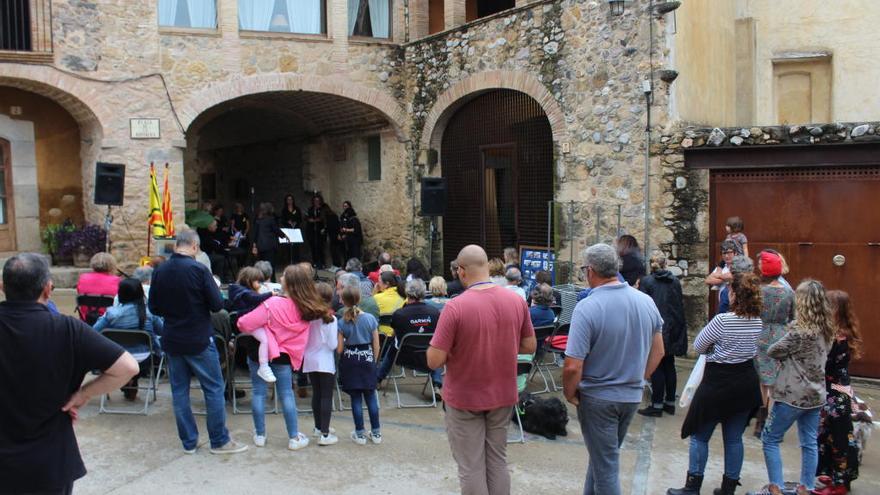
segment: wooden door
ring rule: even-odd
[[[876,301],[878,275],[880,271],[880,166],[868,167],[749,170],[712,170],[710,198],[713,264],[718,261],[718,244],[724,239],[726,218],[739,215],[744,221],[750,255],[754,258],[760,250],[768,247],[782,252],[789,264],[791,272],[785,277],[794,287],[805,278],[818,279],[829,289],[840,289],[849,293],[860,322],[865,345],[864,357],[852,364],[852,374],[880,378],[880,322],[880,305]]]
[[[0,252],[7,251],[12,251],[16,250],[15,237],[14,212],[11,169],[12,165],[11,158],[11,149],[10,144],[7,140],[0,139]]]
[[[502,252],[505,247],[517,245],[518,236],[517,225],[517,219],[518,191],[516,185],[516,149],[514,144],[501,144],[481,147],[482,159],[482,230],[481,241],[486,250],[491,253]]]

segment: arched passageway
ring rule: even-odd
[[[479,243],[485,247],[490,257],[500,256],[505,247],[538,246],[546,244],[548,225],[548,202],[553,199],[553,140],[550,122],[540,104],[525,93],[507,89],[498,89],[480,93],[461,105],[449,119],[443,131],[440,151],[442,174],[448,181],[448,203],[443,222],[443,254],[446,262],[455,258],[462,247],[471,243]]]

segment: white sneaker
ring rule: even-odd
[[[260,366],[257,372],[258,376],[268,383],[272,383],[276,382],[276,378],[270,366],[268,364],[264,365],[260,365]]]
[[[255,446],[260,447],[264,447],[266,443],[266,436],[264,435],[260,435],[254,434],[253,439]]]
[[[327,446],[336,444],[338,441],[338,437],[331,433],[325,436],[321,435],[318,441],[318,446]]]
[[[352,431],[350,436],[351,438],[356,444],[361,445],[366,445],[367,441],[367,437],[362,434],[358,434],[356,431]]]
[[[243,452],[248,449],[247,445],[239,443],[234,440],[229,440],[226,444],[220,447],[216,448],[211,448],[210,451],[213,454],[235,454]]]
[[[309,444],[309,439],[305,434],[299,433],[297,437],[289,439],[288,449],[293,451],[301,449],[307,447]]]
[[[195,447],[191,449],[185,449],[183,450],[184,454],[190,455],[194,455],[197,452],[198,448],[199,447]]]
[[[382,438],[381,433],[377,433],[367,432],[367,437],[371,440],[373,444],[381,444],[382,442]]]
[[[313,436],[317,438],[317,437],[321,437],[323,435],[320,429],[316,427],[313,431]],[[329,434],[333,436],[336,432],[335,428],[331,427],[329,427]]]

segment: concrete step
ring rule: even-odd
[[[90,268],[79,268],[71,266],[50,266],[50,272],[55,288],[75,288],[80,274],[90,271]],[[9,258],[19,253],[13,252],[0,252],[0,273],[2,273],[2,268]],[[47,261],[51,263],[50,257],[46,256]]]

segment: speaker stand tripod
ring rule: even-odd
[[[104,225],[104,229],[106,234],[106,252],[109,253],[111,252],[112,243],[110,235],[110,231],[113,221],[113,217],[111,211],[111,206],[107,204],[107,211],[105,217]]]

